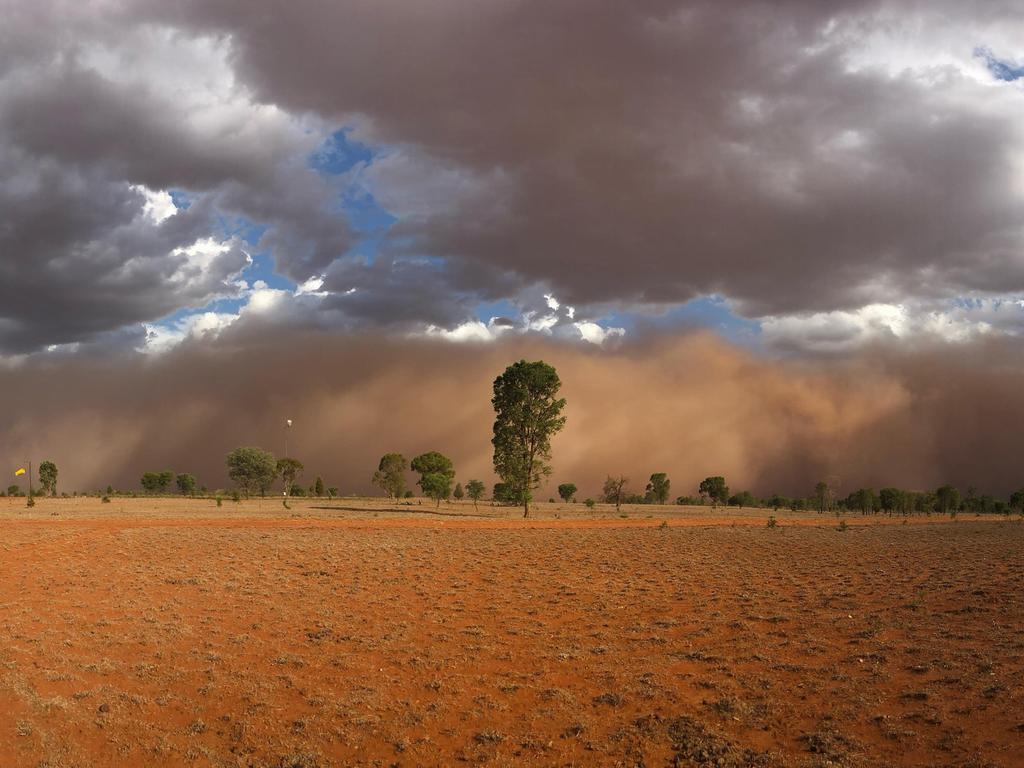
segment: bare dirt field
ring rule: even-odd
[[[776,529],[765,527],[768,512],[669,507],[597,508],[539,505],[536,518],[523,521],[515,509],[358,501],[234,502],[116,499],[44,500],[30,511],[21,500],[0,500],[0,766],[258,766],[262,767],[495,765],[582,766],[1024,766],[1024,525],[1014,520],[852,517],[842,532],[833,516],[779,514]]]

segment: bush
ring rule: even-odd
[[[218,494],[215,498],[217,507],[221,507],[222,505],[222,497]]]
[[[26,506],[29,507],[34,507],[36,504],[34,497],[30,495],[28,498]]]
[[[767,527],[772,529],[777,527],[777,521],[775,516],[769,516],[767,523]]]
[[[596,504],[595,500],[591,498],[587,498],[584,503],[588,509],[592,509],[594,508]]]
[[[104,495],[101,499],[102,504],[103,503],[111,503],[111,499],[108,495]]]
[[[847,531],[849,527],[845,519],[842,519],[839,525],[837,530],[843,532]]]
[[[240,502],[240,494],[238,490],[234,490],[232,494],[232,499],[235,503]]]

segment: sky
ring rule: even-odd
[[[952,396],[963,359],[1018,375],[1024,317],[1024,16],[1019,0],[977,3],[934,0],[753,1],[469,0],[294,0],[0,0],[0,367],[0,394],[19,392],[43,375],[54,380],[53,402],[77,404],[64,418],[111,418],[154,371],[183,383],[206,356],[274,360],[295,349],[430,351],[426,380],[443,379],[446,361],[501,360],[532,350],[572,361],[596,354],[611,371],[644,350],[675,371],[682,388],[663,397],[699,398],[691,354],[737,355],[799,382],[829,377],[821,392],[838,393],[851,366],[904,393],[902,415]],[[50,434],[58,407],[22,401],[0,416],[0,458],[57,450],[31,435]],[[132,482],[144,459],[112,446],[107,469],[83,468],[68,437],[65,478],[75,483]],[[322,381],[316,360],[294,362],[304,398],[324,387],[343,398],[351,385]],[[884,482],[886,474],[841,451],[819,470]],[[368,490],[364,470],[341,465],[343,452],[323,461],[353,490]],[[918,478],[971,480],[970,471],[953,459]],[[721,448],[721,459],[752,484],[774,482]],[[185,465],[187,450],[166,448],[144,460]],[[486,434],[466,462],[483,475],[489,448]],[[808,446],[800,444],[773,465],[807,465]],[[183,445],[202,444],[211,427],[199,424],[183,437]],[[916,373],[932,365],[946,384],[926,384]],[[85,402],[77,383],[106,376]],[[946,450],[939,434],[913,460]],[[786,469],[778,482],[796,487],[810,480]],[[340,424],[324,422],[319,433],[346,439]],[[624,382],[601,375],[610,399]],[[1003,473],[990,481],[1004,490],[1018,481]],[[373,359],[374,372],[388,380],[388,361]],[[283,420],[279,405],[253,422]],[[628,403],[628,422],[651,404]]]

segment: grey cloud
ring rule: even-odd
[[[300,281],[325,269],[351,242],[347,221],[335,211],[340,188],[305,165],[304,156],[315,147],[324,127],[246,100],[244,90],[230,84],[230,70],[203,72],[230,85],[186,82],[188,87],[213,89],[201,99],[168,86],[160,77],[174,77],[174,36],[127,22],[113,6],[109,15],[77,4],[39,3],[32,12],[16,9],[5,17],[4,40],[13,42],[0,63],[0,355],[20,354],[50,345],[104,343],[104,339],[136,337],[140,324],[238,292],[234,280],[247,263],[241,240],[228,240],[229,248],[201,261],[176,252],[206,238],[225,240],[222,221],[245,217],[266,228],[258,248],[271,250],[281,273]],[[190,195],[192,206],[158,224],[143,213],[145,198],[135,184],[159,190],[177,187]],[[162,45],[172,60],[163,62],[149,47]],[[137,60],[154,69],[134,73],[130,65]],[[198,51],[214,58],[212,43]],[[103,56],[125,59],[103,63]]]
[[[409,160],[402,172],[378,177],[380,196],[399,199],[410,214],[394,226],[392,246],[491,266],[549,285],[571,304],[612,301],[677,302],[708,293],[724,294],[749,315],[852,307],[902,294],[942,297],[969,291],[1024,290],[1020,252],[1020,191],[1008,159],[1019,146],[1014,109],[992,109],[990,101],[1007,94],[972,85],[938,61],[930,83],[850,61],[875,35],[901,26],[949,29],[967,19],[1012,23],[1013,4],[996,4],[972,17],[973,5],[869,2],[503,2],[469,6],[456,0],[411,6],[401,2],[296,2],[282,15],[271,2],[205,1],[149,7],[150,16],[192,30],[230,34],[237,71],[263,98],[291,109],[336,116],[364,115],[369,138],[399,146]],[[460,195],[451,181],[472,180],[472,194]]]

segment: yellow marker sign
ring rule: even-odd
[[[16,470],[15,475],[16,476],[20,476],[26,474],[26,470],[24,468],[20,468]]]

